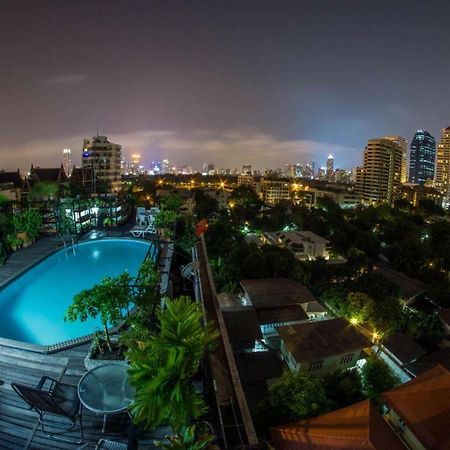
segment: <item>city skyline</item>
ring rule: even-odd
[[[330,152],[344,169],[360,165],[366,140],[388,135],[402,135],[410,142],[416,130],[427,129],[435,137],[449,124],[448,111],[443,100],[450,92],[446,79],[450,66],[445,56],[450,32],[445,19],[450,11],[450,4],[442,1],[409,1],[407,10],[402,3],[345,1],[336,4],[325,1],[285,1],[274,3],[229,2],[225,4],[133,1],[125,8],[120,1],[40,2],[21,1],[5,3],[0,20],[4,37],[2,51],[5,70],[0,75],[0,91],[5,107],[0,113],[0,167],[6,170],[27,169],[32,162],[44,166],[53,166],[59,162],[62,148],[71,148],[73,163],[80,164],[82,138],[93,136],[97,128],[122,145],[125,155],[140,151],[144,162],[167,159],[198,166],[205,160],[214,161],[217,167],[239,167],[246,163],[262,168],[307,161],[324,161]],[[410,32],[418,28],[428,30],[425,35]],[[426,64],[411,64],[423,58]]]

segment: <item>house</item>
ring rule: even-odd
[[[278,334],[277,327],[303,322],[312,319],[322,318],[326,316],[327,312],[317,301],[307,287],[293,280],[284,278],[265,278],[267,279],[246,280],[242,280],[240,284],[243,290],[241,297],[242,305],[248,306],[255,309],[262,333],[266,337]]]
[[[329,253],[328,240],[310,231],[290,231],[286,232],[282,231],[276,232],[267,232],[263,234],[263,239],[266,243],[283,247],[285,247],[290,250],[297,259],[302,260],[313,260],[320,257],[328,260],[330,256]]]
[[[231,195],[231,193],[224,189],[205,189],[203,192],[209,197],[215,200],[216,200],[218,210],[226,209],[228,206],[228,202],[229,198]]]
[[[437,350],[418,359],[412,363],[407,366],[407,370],[415,377],[439,365],[443,366],[445,368],[450,371],[450,348],[446,347]]]
[[[256,313],[252,308],[234,308],[232,309],[222,311],[225,324],[228,334],[229,340],[235,352],[244,351],[252,351],[258,347],[258,342],[263,339],[262,333],[260,327]]]
[[[280,350],[283,357],[292,371],[297,372],[313,372],[317,374],[323,374],[339,369],[344,370],[355,366],[358,361],[365,358],[364,349],[371,347],[371,341],[346,320],[341,318],[336,318],[327,320],[308,322],[276,328],[281,338],[281,345]]]
[[[46,182],[55,183],[59,185],[70,182],[62,163],[60,167],[52,168],[44,168],[31,166],[29,174],[26,180],[28,185],[31,190],[37,182]]]
[[[388,408],[386,418],[398,435],[406,444],[408,449],[417,450],[442,450],[450,448],[450,371],[439,365],[410,381],[382,394],[381,398]]]
[[[374,349],[379,350],[377,354],[379,358],[383,360],[397,377],[403,382],[407,382],[413,378],[413,374],[408,370],[408,366],[416,361],[420,358],[426,355],[426,351],[409,336],[404,333],[396,333],[389,337],[382,342],[379,347],[374,346]]]
[[[9,200],[14,201],[21,202],[22,192],[24,182],[21,175],[19,170],[10,172],[0,171],[0,194]]]
[[[370,450],[405,450],[405,447],[374,406],[368,399],[338,410],[316,417],[277,427],[271,429],[271,436],[277,450],[355,450],[359,449]]]

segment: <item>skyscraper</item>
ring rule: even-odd
[[[406,183],[408,180],[408,168],[407,155],[408,149],[407,140],[404,138],[400,136],[385,136],[385,139],[387,139],[396,143],[402,150],[401,174],[400,179],[401,183]]]
[[[326,177],[328,180],[332,180],[334,175],[334,160],[332,155],[330,154],[327,159],[326,173]]]
[[[425,181],[434,179],[435,169],[436,144],[433,136],[428,131],[418,130],[415,134],[411,143],[410,149],[409,166],[409,183],[424,183]]]
[[[105,187],[108,192],[112,192],[120,189],[121,183],[121,147],[120,145],[109,142],[106,136],[95,135],[91,140],[87,138],[83,140],[82,168],[91,168],[94,177],[93,184],[94,191],[98,190],[97,181]]]
[[[436,170],[435,183],[436,187],[444,196],[444,205],[448,205],[450,202],[450,127],[446,127],[448,128],[443,129],[440,141],[437,149]]]
[[[67,148],[63,149],[63,164],[64,170],[66,173],[68,177],[70,177],[71,169],[72,169],[71,164],[71,150]]]
[[[384,138],[369,140],[364,151],[363,166],[357,171],[356,191],[364,203],[379,203],[386,202],[391,204],[399,194],[402,160],[402,148],[392,140]]]

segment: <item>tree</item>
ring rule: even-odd
[[[369,322],[373,314],[375,307],[375,303],[373,299],[369,296],[361,292],[350,292],[347,297],[344,308],[344,312],[347,318],[351,320],[353,319],[360,323],[364,323]]]
[[[31,190],[28,195],[28,199],[32,201],[37,201],[50,200],[56,198],[58,194],[59,190],[58,183],[46,181],[42,181],[35,184]]]
[[[344,407],[362,400],[364,397],[362,389],[361,379],[357,369],[348,369],[350,370],[342,371],[338,370],[332,373],[326,374],[323,376],[323,380],[326,396],[330,404],[330,409],[333,410]]]
[[[388,366],[380,359],[374,356],[370,356],[367,360],[361,370],[362,383],[364,394],[377,404],[378,400],[380,394],[394,387],[399,384],[399,380],[392,374]]]
[[[118,325],[125,317],[124,312],[128,317],[133,298],[130,295],[130,286],[132,278],[127,271],[116,277],[105,277],[100,284],[96,284],[90,289],[84,290],[75,296],[72,303],[68,308],[64,319],[72,322],[78,320],[85,321],[89,317],[95,318],[100,316],[104,331],[104,335],[109,351],[113,351],[108,327]]]
[[[135,423],[140,424],[147,429],[152,429],[168,422],[176,432],[189,425],[191,421],[201,416],[206,410],[206,405],[201,396],[195,389],[192,383],[192,378],[198,370],[200,362],[207,348],[211,346],[218,334],[211,322],[203,326],[203,314],[200,308],[187,297],[180,297],[174,300],[168,298],[165,302],[165,308],[158,308],[157,315],[159,323],[159,333],[148,334],[148,339],[129,349],[128,356],[131,363],[130,373],[131,381],[136,389],[135,399],[129,408]]]
[[[323,383],[320,378],[304,374],[298,374],[287,371],[269,387],[269,392],[258,408],[258,417],[261,424],[266,427],[274,426],[305,418],[315,416],[327,411],[328,404]]]

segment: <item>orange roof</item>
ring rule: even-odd
[[[392,390],[382,394],[382,399],[398,414],[422,445],[429,450],[442,450],[450,448],[450,372],[441,365],[437,366],[420,375],[414,379]]]
[[[274,428],[270,431],[277,450],[326,450],[330,449],[353,450],[365,449],[372,450],[404,450],[405,448],[393,431],[368,399],[358,403],[317,417]]]

